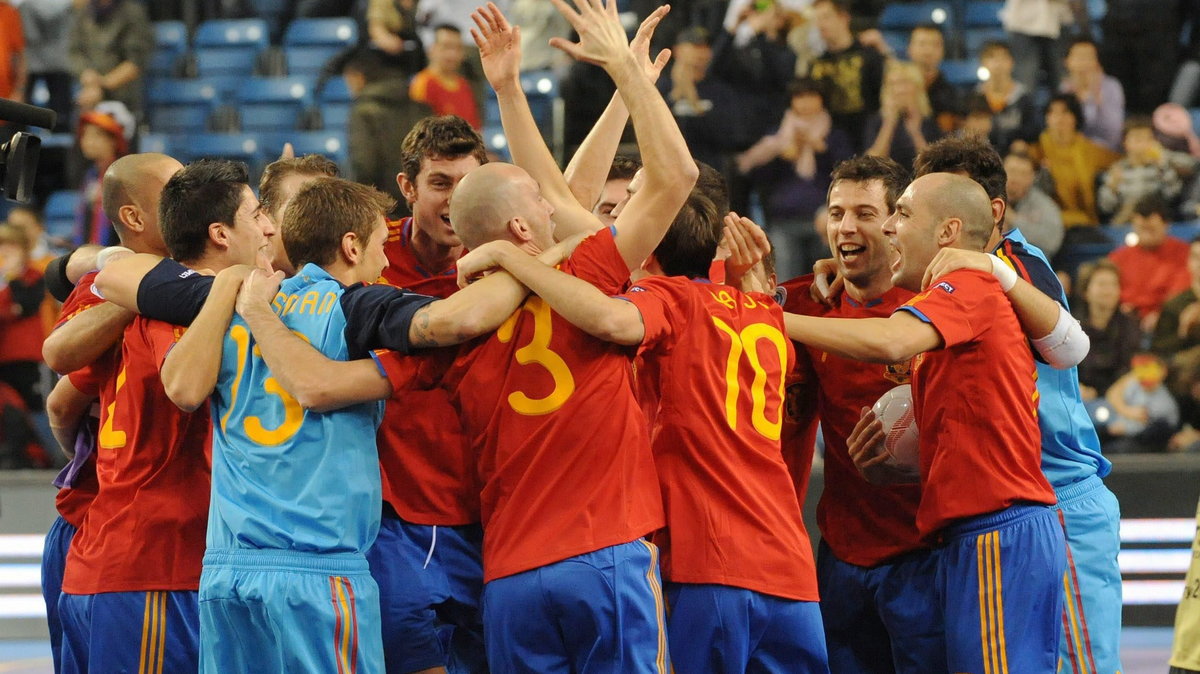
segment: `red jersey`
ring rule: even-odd
[[[83,276],[72,291],[62,306],[58,320],[54,327],[58,328],[82,312],[93,307],[105,303],[104,299],[97,295],[94,289],[94,281],[99,272],[91,271]]]
[[[943,348],[916,357],[913,369],[912,392],[920,440],[920,465],[922,496],[916,521],[921,537],[934,542],[939,531],[956,520],[987,514],[1021,502],[1055,504],[1055,494],[1041,471],[1041,451],[1037,412],[1036,370],[1030,349],[1007,297],[991,273],[960,269],[938,279],[896,311],[907,311],[936,328],[944,343]]]
[[[464,349],[442,382],[451,390],[480,465],[485,582],[614,545],[631,542],[663,526],[663,511],[647,430],[631,387],[631,351],[589,336],[552,311],[541,298],[531,297],[492,335],[475,341]],[[565,272],[592,283],[605,293],[617,294],[629,276],[609,229],[585,239],[559,267]]]
[[[398,387],[385,408],[385,415],[377,436],[379,449],[384,500],[406,521],[424,525],[453,526],[479,522],[479,485],[474,462],[457,413],[445,389],[417,390]],[[385,283],[443,299],[458,290],[456,267],[432,273],[422,268],[411,246],[412,217],[388,223],[389,234],[385,249],[389,262],[381,277]]]
[[[45,338],[45,333],[40,311],[41,304],[45,294],[44,284],[41,273],[32,267],[27,267],[19,276],[0,289],[0,363],[23,362],[42,362],[42,345]],[[31,313],[20,315],[31,308],[23,302],[33,297],[32,293],[36,293],[37,303]],[[20,292],[27,297],[19,298],[14,294],[14,287],[17,283],[21,285]]]
[[[806,501],[815,451],[816,436],[819,425],[816,410],[817,390],[814,384],[815,379],[804,345],[793,341],[793,347],[796,354],[796,363],[785,379],[785,412],[781,438],[781,447],[784,459],[792,476],[798,499],[802,506]],[[783,283],[784,311],[806,315],[821,315],[826,307],[810,299],[809,291],[813,278],[811,274]]]
[[[887,391],[898,385],[910,382],[909,364],[884,365],[849,359],[806,346],[798,357],[807,367],[796,369],[813,379],[798,383],[816,392],[816,410],[825,442],[824,489],[817,510],[817,517],[823,540],[839,560],[862,567],[873,567],[894,557],[923,547],[916,523],[921,491],[918,485],[872,485],[863,478],[848,455],[847,439],[860,418],[862,408],[871,406]],[[879,298],[862,305],[843,293],[837,306],[815,312],[803,311],[795,312],[834,318],[886,317],[912,297],[914,293],[901,288],[892,288]]]
[[[165,395],[159,372],[163,360],[183,329],[139,316],[124,332],[120,358],[109,362],[101,395],[101,415],[96,464],[100,488],[69,551],[62,590],[71,594],[155,590],[197,590],[204,550],[210,487],[210,454],[211,424],[207,406],[189,414],[181,412]]]
[[[450,80],[443,79],[434,73],[431,68],[426,68],[413,77],[408,96],[414,101],[428,104],[434,111],[434,115],[456,115],[464,119],[476,130],[482,130],[482,123],[477,102],[469,82],[464,76],[456,75]]]
[[[786,336],[781,308],[766,294],[746,294],[726,285],[679,277],[651,277],[638,282],[623,297],[639,308],[646,331],[641,347],[645,359],[657,361],[660,371],[660,406],[652,446],[666,513],[667,529],[654,538],[663,547],[662,568],[664,578],[672,582],[727,585],[795,600],[818,600],[812,549],[803,524],[799,502],[780,448],[784,397],[784,377],[794,361],[794,350]]]
[[[1112,252],[1109,257],[1118,268],[1121,286],[1121,303],[1134,307],[1140,317],[1160,311],[1167,300],[1188,289],[1191,275],[1187,273],[1187,262],[1190,245],[1179,238],[1168,236],[1162,244],[1154,250],[1138,246],[1125,246]]]

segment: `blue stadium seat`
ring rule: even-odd
[[[202,77],[223,76],[233,76],[246,77],[253,72],[258,52],[257,48],[235,47],[198,48],[194,53],[198,76]]]
[[[947,82],[954,86],[967,87],[972,87],[980,81],[978,76],[979,64],[974,60],[949,60],[942,63],[940,69]]]
[[[269,156],[275,156],[281,151],[285,142],[291,142],[297,157],[309,154],[317,154],[329,157],[344,167],[348,162],[348,145],[345,132],[341,130],[325,130],[321,131],[294,132],[274,135],[266,140],[266,148]]]
[[[548,134],[553,125],[553,108],[557,95],[559,86],[557,77],[549,70],[527,72],[521,75],[521,81],[522,87],[525,92],[533,115],[544,135]],[[483,113],[487,113],[486,107]]]
[[[1004,1],[990,0],[973,0],[968,2],[964,11],[963,24],[964,28],[1001,28],[1000,12],[1004,5]]]
[[[1064,270],[1073,276],[1081,264],[1095,260],[1107,255],[1117,247],[1110,243],[1089,243],[1064,247],[1056,257],[1056,268]]]
[[[292,130],[296,128],[301,109],[298,105],[286,103],[252,103],[239,106],[238,111],[242,131],[248,132],[278,132]]]
[[[150,128],[159,133],[184,134],[205,132],[210,108],[206,106],[157,106],[149,108],[149,120]]]
[[[212,20],[203,22],[199,27],[195,36],[194,44],[196,48],[217,47],[241,47],[252,48],[257,51],[269,45],[269,32],[265,21],[258,19],[237,19],[235,20]]]
[[[259,17],[265,20],[269,27],[273,42],[277,42],[282,30],[284,17],[288,10],[288,6],[291,4],[290,0],[251,0],[251,4]]]
[[[888,30],[881,32],[885,42],[892,50],[897,58],[905,58],[911,31],[904,31]]]
[[[1182,222],[1173,224],[1170,228],[1170,234],[1187,242],[1190,242],[1198,236],[1200,236],[1200,222],[1194,221]]]
[[[493,125],[486,124],[482,133],[482,137],[488,151],[495,153],[507,161],[511,156],[507,141],[506,136],[501,125],[497,124]]]
[[[158,48],[153,53],[147,66],[147,74],[149,78],[157,78],[172,77],[175,64],[180,57],[180,53],[164,48]]]
[[[220,89],[214,80],[206,78],[194,79],[164,79],[151,82],[148,87],[148,100],[153,105],[201,105],[212,106],[219,102]]]
[[[324,103],[320,107],[324,130],[345,130],[347,126],[351,108],[351,104],[341,103]]]
[[[343,48],[338,46],[318,45],[310,46],[290,46],[283,48],[287,64],[288,73],[292,75],[301,74],[317,75],[331,59],[341,52]]]
[[[335,46],[342,48],[352,46],[358,42],[358,25],[350,18],[325,18],[323,19],[299,19],[292,21],[285,32],[283,43],[286,46],[316,45]]]
[[[43,210],[45,219],[74,219],[79,202],[80,194],[78,190],[59,190],[50,194]]]
[[[238,89],[237,100],[243,103],[275,103],[294,102],[298,104],[311,102],[314,82],[311,77],[290,76],[279,78],[247,78]]]
[[[898,3],[893,2],[887,4],[880,16],[879,25],[880,30],[910,30],[919,25],[931,23],[946,27],[953,25],[950,3],[946,2],[932,2]]]
[[[167,134],[148,132],[139,135],[138,140],[138,152],[143,153],[158,153],[172,155],[172,147],[170,138]]]
[[[257,166],[263,159],[263,149],[260,137],[256,134],[194,134],[183,137],[177,149],[178,157],[185,162],[207,157],[232,159],[246,162],[252,166]]]
[[[991,42],[1003,42],[1007,40],[1008,36],[1007,32],[1000,28],[972,28],[964,31],[963,34],[967,57],[970,59],[977,59],[984,44]]]
[[[156,49],[170,51],[177,55],[187,50],[188,46],[187,26],[181,21],[161,21],[154,23],[155,41]]]
[[[327,80],[320,92],[320,100],[325,103],[349,103],[353,102],[353,98],[343,77],[337,76]],[[492,91],[489,86],[487,91]]]

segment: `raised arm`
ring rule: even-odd
[[[906,312],[897,312],[886,318],[843,319],[810,317],[785,312],[785,321],[789,337],[795,341],[848,358],[870,362],[893,363],[904,361],[920,353],[940,348],[943,343],[941,336],[933,326]]]
[[[247,276],[237,296],[236,311],[247,322],[266,364],[280,384],[306,409],[325,412],[354,404],[387,398],[392,394],[392,387],[373,359],[339,361],[330,359],[287,328],[270,307],[279,286],[280,274],[271,275],[262,270],[255,270]]]
[[[240,265],[223,270],[217,275],[205,304],[188,329],[167,355],[160,372],[166,394],[184,412],[194,411],[208,399],[216,385],[221,361],[224,338],[234,311],[234,304],[242,282],[250,268]]]

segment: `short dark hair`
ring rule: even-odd
[[[159,209],[160,227],[164,242],[172,258],[182,263],[194,261],[203,256],[209,239],[208,227],[217,222],[233,226],[244,190],[248,186],[249,176],[246,164],[223,159],[200,159],[189,164],[173,175],[163,188]]]
[[[685,276],[691,278],[707,278],[710,268],[723,234],[723,214],[715,203],[702,191],[694,189],[682,207],[654,252],[655,258],[667,276]]]
[[[1125,120],[1122,129],[1122,139],[1123,141],[1130,131],[1140,129],[1149,130],[1152,134],[1154,131],[1154,126],[1150,117],[1143,115],[1132,115]]]
[[[616,155],[609,170],[606,181],[619,180],[632,180],[642,165],[640,158],[628,155]]]
[[[455,159],[467,156],[475,156],[481,164],[487,163],[487,154],[482,138],[464,119],[455,115],[427,117],[419,121],[405,137],[400,148],[403,172],[410,181],[416,182],[424,159]]]
[[[945,33],[941,26],[935,23],[927,22],[914,26],[910,32],[910,40],[912,34],[918,31],[930,31],[938,33],[944,40]]]
[[[850,15],[851,13],[849,0],[814,0],[811,7],[815,7],[820,4],[830,4],[839,14]]]
[[[1084,119],[1082,107],[1075,95],[1062,93],[1051,97],[1043,109],[1043,117],[1048,113],[1052,105],[1059,103],[1065,106],[1075,119],[1075,127],[1077,131],[1081,127]]]
[[[692,44],[704,46],[710,46],[712,42],[711,35],[707,29],[698,25],[692,25],[682,30],[678,33],[674,42],[676,44]]]
[[[373,48],[365,46],[353,51],[341,58],[340,68],[336,71],[343,73],[348,71],[360,73],[367,83],[374,83],[389,75],[390,71],[387,66],[381,53]]]
[[[297,158],[279,159],[267,165],[259,181],[259,200],[266,213],[275,213],[276,202],[280,199],[279,186],[283,179],[292,175],[299,175],[336,177],[340,174],[337,164],[323,155],[309,154]]]
[[[1007,203],[1007,175],[1003,165],[1003,161],[996,149],[985,139],[965,136],[948,136],[928,145],[919,152],[914,162],[915,176],[919,177],[931,173],[943,172],[950,173],[964,173],[982,186],[990,199],[1000,198]]]
[[[440,31],[448,31],[452,32],[461,36],[462,32],[460,28],[452,24],[446,23],[442,23],[434,26],[433,31],[435,34]]]
[[[1012,56],[1012,50],[1009,44],[1002,40],[989,40],[982,45],[979,51],[980,58],[984,58],[994,51],[1001,50]]]
[[[822,97],[823,104],[826,99],[825,90],[821,83],[811,78],[805,77],[793,79],[788,85],[787,90],[789,99],[805,95],[816,95]]]
[[[1170,221],[1171,209],[1169,204],[1160,192],[1156,190],[1144,195],[1137,199],[1133,208],[1133,214],[1145,217],[1153,214],[1157,214],[1167,221]]]
[[[730,211],[730,198],[728,185],[723,174],[712,166],[704,162],[695,160],[699,171],[693,191],[702,193],[714,204],[721,218]]]
[[[867,155],[862,155],[845,160],[836,165],[831,174],[831,181],[826,200],[828,203],[828,195],[839,182],[866,182],[877,180],[883,183],[885,190],[885,197],[889,212],[893,212],[898,199],[911,180],[911,175],[905,167],[890,158]]]
[[[320,177],[304,185],[287,206],[282,227],[285,250],[289,258],[297,268],[309,263],[326,266],[336,260],[342,239],[347,232],[354,232],[364,245],[380,221],[395,205],[394,199],[372,187],[334,177]]]

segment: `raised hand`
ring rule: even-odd
[[[663,5],[655,10],[643,21],[629,46],[642,69],[651,82],[656,82],[671,58],[671,49],[662,49],[652,62],[649,56],[649,50],[655,29],[660,22],[670,12],[670,5]]]
[[[617,0],[575,0],[578,10],[573,9],[565,0],[550,0],[577,32],[580,39],[577,44],[563,38],[555,37],[550,40],[550,45],[562,50],[577,60],[607,68],[612,66],[630,53],[628,42],[617,12]]]
[[[235,306],[238,314],[244,316],[249,312],[268,308],[277,294],[284,276],[282,271],[271,273],[260,268],[254,268],[247,273],[239,290]]]
[[[499,266],[498,255],[503,246],[512,244],[506,241],[493,241],[484,244],[472,250],[457,261],[456,266],[458,277],[457,281],[460,288],[464,287]]]
[[[769,254],[771,247],[764,230],[748,218],[730,211],[725,217],[724,242],[730,252],[726,262],[727,281],[732,285],[738,285],[743,277]],[[760,279],[765,287],[766,280]]]
[[[923,289],[929,285],[933,280],[959,269],[974,269],[988,273],[992,273],[992,266],[991,257],[986,253],[961,249],[942,248],[928,265],[922,283]]]
[[[481,61],[485,75],[494,89],[519,82],[521,56],[519,27],[511,25],[495,4],[489,2],[487,6],[476,10],[470,15],[478,28],[471,28],[471,35],[479,49]]]

